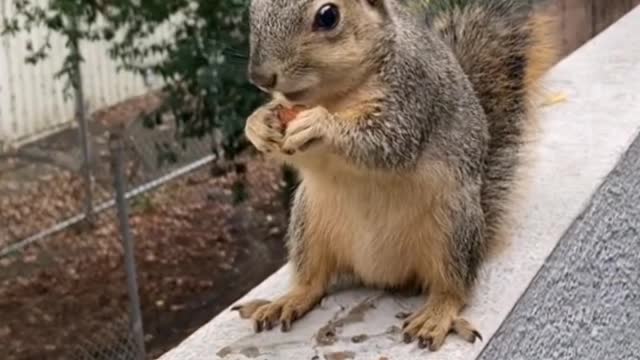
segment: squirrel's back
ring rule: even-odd
[[[554,62],[553,20],[538,12],[526,0],[429,0],[425,2],[427,9],[427,21],[453,51],[462,68],[472,84],[487,117],[490,139],[486,160],[482,193],[482,206],[485,213],[488,239],[496,237],[501,230],[523,160],[523,146],[535,123],[533,100],[540,79]]]

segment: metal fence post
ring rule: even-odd
[[[124,256],[129,300],[130,322],[130,326],[137,349],[137,358],[141,360],[146,358],[143,327],[138,289],[136,267],[134,251],[133,240],[129,223],[129,211],[128,202],[126,198],[126,178],[124,170],[125,166],[124,142],[123,129],[119,129],[110,133],[109,146],[111,154],[112,167],[112,171],[114,178],[114,186],[116,194],[116,205],[120,231],[124,249]]]
[[[83,159],[82,170],[85,186],[85,216],[89,224],[94,224],[93,193],[93,183],[91,147],[89,141],[89,132],[85,106],[85,101],[81,65],[82,59],[79,41],[77,35],[70,39],[70,50],[72,58],[73,67],[70,75],[71,85],[74,93],[75,107],[75,115],[78,126],[79,138]],[[72,16],[72,26],[77,30],[78,28],[77,19]]]

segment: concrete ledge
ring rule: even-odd
[[[254,335],[248,321],[239,320],[237,314],[225,311],[186,340],[178,347],[164,355],[161,360],[230,359],[354,359],[363,360],[402,359],[475,359],[525,291],[563,234],[581,213],[593,194],[637,135],[640,124],[640,6],[555,67],[548,77],[548,90],[565,92],[568,101],[543,109],[542,136],[535,148],[536,161],[527,198],[517,211],[519,219],[511,245],[497,257],[485,265],[471,305],[464,315],[477,326],[486,339],[484,343],[468,344],[452,336],[441,351],[430,354],[417,348],[416,344],[407,345],[402,342],[396,313],[417,309],[424,299],[397,296],[370,290],[353,290],[338,293],[325,299],[322,304],[294,326],[293,331],[284,335],[278,331]],[[289,280],[289,267],[284,267],[247,295],[243,300],[260,298],[271,299],[286,292]],[[328,330],[335,334],[335,339],[328,338]]]

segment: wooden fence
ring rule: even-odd
[[[546,10],[555,15],[560,17],[561,23],[561,38],[562,42],[561,55],[568,55],[596,35],[608,27],[636,6],[640,4],[640,0],[550,0]]]

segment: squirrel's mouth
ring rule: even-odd
[[[293,102],[298,101],[302,99],[307,95],[309,91],[308,90],[310,89],[304,89],[300,90],[291,92],[283,93],[283,96],[288,100]]]

